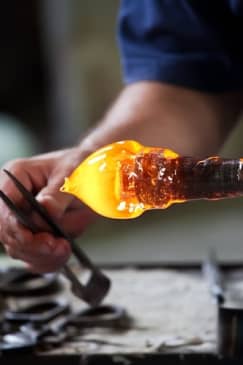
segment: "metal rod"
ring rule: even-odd
[[[219,305],[223,304],[225,300],[225,296],[223,284],[223,280],[222,275],[220,271],[219,266],[216,259],[216,255],[215,251],[211,249],[207,258],[203,264],[203,272],[206,278],[209,285],[210,291],[212,295],[216,300]]]

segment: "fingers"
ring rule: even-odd
[[[46,178],[43,169],[38,166],[33,160],[27,159],[20,159],[9,162],[3,166],[2,170],[0,170],[0,189],[4,191],[15,203],[19,205],[23,203],[23,197],[16,187],[7,174],[3,171],[4,169],[10,171],[13,175],[17,177],[27,190],[34,192],[39,190],[46,182]]]
[[[81,161],[81,156],[79,150],[74,148],[69,151],[66,156],[57,162],[53,170],[48,178],[46,185],[41,189],[39,193],[36,197],[41,204],[45,206],[51,216],[57,219],[61,217],[74,200],[74,197],[69,194],[66,194],[60,191],[60,189],[64,182],[65,177],[69,176],[74,169]]]
[[[54,220],[58,222],[61,218],[65,216],[65,212],[72,203],[74,199],[71,195],[62,193],[59,190],[63,182],[63,177],[59,178],[51,179],[51,180],[46,187],[42,189],[40,193],[36,197],[37,201],[43,206],[44,206],[49,214]],[[36,225],[44,230],[48,231],[50,227],[47,226],[43,220],[37,213],[32,213],[32,219],[36,224]]]
[[[66,240],[58,238],[54,238],[51,234],[44,232],[36,234],[32,234],[31,232],[20,225],[12,215],[8,216],[7,228],[1,231],[1,240],[8,255],[9,255],[15,259],[21,260],[27,263],[31,268],[37,272],[51,272],[59,270],[67,260],[70,254],[70,248],[69,244]]]
[[[0,190],[2,190],[8,197],[11,200],[16,204],[19,205],[21,204],[25,209],[26,205],[22,195],[16,188],[14,184],[6,173],[2,170],[0,172]],[[12,164],[8,164],[3,167],[15,174],[15,171],[18,171],[20,165],[17,161],[16,164],[16,168],[14,168]],[[30,187],[29,184],[26,178],[26,175],[22,172],[20,173],[20,177],[21,181],[28,189],[29,191]],[[2,214],[5,215],[6,211],[6,206],[4,202],[0,198],[0,203],[1,219],[2,221]]]
[[[68,259],[70,255],[71,250],[69,245],[67,241],[61,238],[55,239],[47,233],[41,233],[35,236],[35,249],[29,250],[25,252],[25,254],[20,259],[26,262],[31,270],[37,272],[41,273],[54,272],[60,270]]]
[[[94,223],[98,216],[98,215],[86,207],[82,207],[82,208],[67,211],[65,214],[58,223],[62,227],[64,231],[71,235],[72,237],[76,237],[80,235],[90,224]]]
[[[66,212],[70,212],[70,207],[75,207],[73,203],[74,199],[71,195],[62,193],[59,190],[64,181],[64,177],[68,175],[81,160],[80,152],[76,149],[56,152],[27,159],[16,160],[6,164],[4,168],[13,173],[27,189],[36,195],[38,201],[45,206],[51,216],[56,220],[64,224],[63,228],[73,235],[81,232],[90,221],[89,214],[77,214],[71,213],[66,216]],[[17,222],[14,216],[0,198],[0,241],[3,242],[6,252],[15,259],[20,259],[27,263],[32,270],[39,272],[48,272],[58,270],[68,258],[70,254],[70,247],[68,242],[62,239],[57,239],[48,232],[48,228],[40,218],[34,213],[28,210],[34,222],[43,233],[34,234]],[[26,203],[22,196],[6,174],[0,170],[0,188],[20,209],[25,209]],[[79,202],[79,209],[81,205]]]
[[[37,199],[41,205],[43,205],[47,210],[49,214],[57,219],[61,217],[64,213],[67,208],[72,202],[74,198],[69,194],[65,194],[59,191],[61,185],[59,182],[58,184],[50,186],[50,185],[43,189],[39,195],[38,193]]]

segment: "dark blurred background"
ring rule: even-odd
[[[107,1],[107,8],[95,3],[87,3],[83,1],[51,0],[36,1],[26,0],[20,5],[17,0],[11,0],[1,5],[0,20],[1,61],[0,66],[0,110],[2,119],[4,114],[8,116],[7,124],[9,124],[9,115],[17,120],[25,127],[35,140],[34,151],[44,151],[72,144],[79,135],[94,121],[100,117],[120,86],[120,80],[118,56],[115,44],[115,26],[118,1]]]
[[[10,0],[0,4],[0,35],[1,51],[0,74],[0,141],[1,149],[0,160],[1,164],[10,159],[25,156],[70,145],[76,142],[88,128],[100,119],[121,88],[121,77],[119,59],[115,31],[119,0],[106,0],[105,5],[102,1],[54,0]],[[165,211],[149,212],[141,218],[131,221],[115,221],[102,218],[80,238],[80,242],[96,261],[104,262],[137,261],[152,261],[201,260],[207,252],[208,247],[217,246],[221,259],[234,260],[242,259],[242,224],[243,218],[242,199],[219,202],[200,202],[175,206]],[[242,140],[242,127],[240,123],[221,152],[226,157],[236,157],[243,156]]]

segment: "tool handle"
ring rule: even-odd
[[[216,300],[218,304],[222,304],[223,303],[225,299],[225,295],[223,285],[223,279],[216,259],[216,255],[214,251],[212,250],[211,250],[208,257],[203,264],[203,272],[209,285],[210,291],[212,295]]]
[[[71,283],[71,290],[77,297],[81,298],[93,306],[97,305],[101,302],[108,292],[110,287],[110,279],[104,274],[100,270],[89,258],[68,234],[66,234],[50,215],[45,208],[38,202],[33,194],[25,188],[25,187],[9,170],[4,170],[4,171],[31,207],[42,219],[50,227],[53,234],[58,237],[62,237],[67,240],[68,240],[71,246],[72,250],[71,258],[75,260],[76,265],[76,269],[73,269],[70,259],[64,266],[63,271],[65,275]],[[0,191],[0,197],[12,212],[14,212],[17,219],[34,233],[39,232],[39,229],[24,212],[9,199],[7,195]],[[85,270],[89,272],[89,279],[83,284],[81,281],[81,273]]]

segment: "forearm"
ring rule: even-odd
[[[158,146],[171,148],[183,155],[205,156],[216,153],[226,137],[234,123],[240,110],[237,98],[232,95],[214,96],[191,91],[176,87],[168,86],[157,83],[150,83],[142,82],[125,88],[113,106],[96,128],[89,132],[79,145],[64,151],[55,152],[30,158],[13,161],[5,166],[25,185],[28,190],[36,192],[39,201],[70,236],[78,236],[94,218],[93,214],[70,195],[61,193],[59,189],[63,184],[65,176],[69,176],[73,169],[77,167],[87,155],[104,145],[121,139],[133,139],[149,146]],[[27,262],[31,268],[40,272],[47,272],[59,269],[67,259],[70,253],[70,247],[67,241],[59,239],[46,232],[33,234],[18,223],[14,216],[6,208],[4,203],[0,201],[0,239],[9,255]],[[0,173],[0,187],[20,208],[23,203],[13,187],[6,178],[5,174]],[[34,222],[39,224],[44,222]]]
[[[240,111],[238,94],[223,94],[219,95],[202,93],[178,87],[151,82],[140,82],[127,87],[122,92],[113,106],[105,116],[98,126],[87,135],[81,143],[81,148],[87,154],[104,145],[118,140],[127,139],[135,139],[145,145],[167,147],[185,155],[204,156],[217,153],[222,144],[225,140],[235,122]]]

